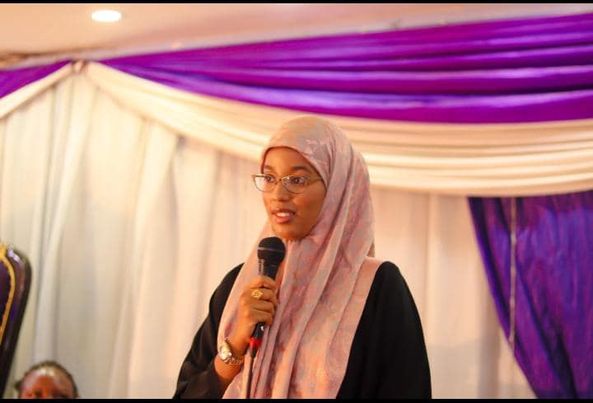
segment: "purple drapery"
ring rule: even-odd
[[[43,78],[48,75],[56,71],[66,65],[69,61],[62,61],[53,64],[23,68],[6,70],[0,70],[0,98],[5,96],[19,89],[24,86]]]
[[[487,198],[470,198],[469,201],[477,237],[499,319],[507,337],[511,329],[511,256],[512,252],[511,233],[515,232],[515,307],[514,311],[515,355],[536,395],[541,398],[593,398],[593,191],[541,197],[515,198],[515,214],[511,213],[513,199]]]
[[[228,99],[318,113],[403,121],[471,123],[533,122],[593,118],[593,13],[575,15],[475,23],[374,33],[329,36],[197,49],[114,58],[101,60],[104,64],[136,76],[188,91]]]

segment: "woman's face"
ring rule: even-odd
[[[19,398],[24,399],[40,399],[63,398],[74,398],[74,388],[68,378],[63,373],[52,368],[42,367],[27,375],[20,388],[20,394]]]
[[[308,235],[317,221],[326,193],[326,189],[322,180],[316,180],[308,185],[302,193],[296,194],[289,192],[282,183],[278,182],[272,191],[263,193],[263,198],[269,221],[274,232],[279,237],[286,240],[298,240]],[[288,175],[307,176],[311,178],[320,177],[313,166],[298,152],[292,149],[284,147],[271,148],[266,154],[262,173],[273,175],[277,180]]]

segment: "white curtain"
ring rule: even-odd
[[[228,270],[242,262],[253,245],[266,217],[259,196],[248,178],[256,170],[259,153],[268,136],[282,121],[301,113],[192,95],[94,65],[76,65],[49,76],[44,87],[33,92],[29,86],[0,101],[0,237],[28,254],[34,270],[33,286],[13,368],[13,378],[21,375],[33,363],[43,359],[57,359],[75,375],[82,397],[171,397],[180,367],[194,335],[207,312],[210,295]],[[431,366],[434,397],[530,397],[534,396],[516,364],[498,324],[475,239],[466,198],[473,188],[490,194],[505,194],[501,179],[512,173],[524,179],[508,185],[518,193],[551,193],[592,187],[586,166],[593,138],[590,121],[496,127],[462,126],[400,124],[359,119],[335,118],[365,154],[371,170],[376,221],[376,250],[378,256],[398,264],[413,293],[421,315]],[[496,163],[482,178],[488,185],[474,188],[480,176],[469,167],[475,163],[488,167],[478,156],[495,154],[504,162],[496,175]],[[441,163],[465,150],[467,158],[436,176]],[[548,156],[555,170],[540,162],[541,175],[534,175],[533,156]],[[421,155],[423,163],[407,171],[416,182],[397,171],[414,166]],[[504,147],[494,144],[496,136],[504,138]]]
[[[518,196],[550,194],[593,189],[593,120],[583,120],[520,124],[435,124],[395,122],[367,119],[327,116],[346,131],[356,148],[363,153],[374,185],[411,191],[445,194],[491,196]],[[283,121],[296,115],[294,111],[193,95],[122,73],[99,64],[91,63],[86,67],[86,75],[100,88],[143,115],[159,121],[185,136],[195,138],[235,155],[256,161],[270,133]]]

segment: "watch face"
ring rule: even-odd
[[[224,361],[226,362],[228,360],[232,357],[232,354],[230,350],[226,344],[224,344],[221,346],[220,353],[220,358]]]
[[[243,358],[236,358],[234,357],[231,349],[230,346],[226,340],[224,341],[223,341],[219,349],[219,353],[218,354],[220,358],[225,364],[234,365],[239,365],[243,363]]]

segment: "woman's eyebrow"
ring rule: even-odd
[[[291,172],[292,172],[300,170],[304,170],[308,172],[312,172],[311,171],[307,166],[296,165],[298,166],[294,166],[291,168]]]
[[[309,167],[301,165],[295,165],[297,166],[293,166],[290,168],[290,172],[294,172],[296,171],[303,170],[309,172],[309,173],[313,171],[309,168]],[[269,171],[276,172],[272,166],[268,165],[264,165],[262,168],[262,170],[267,170]]]

